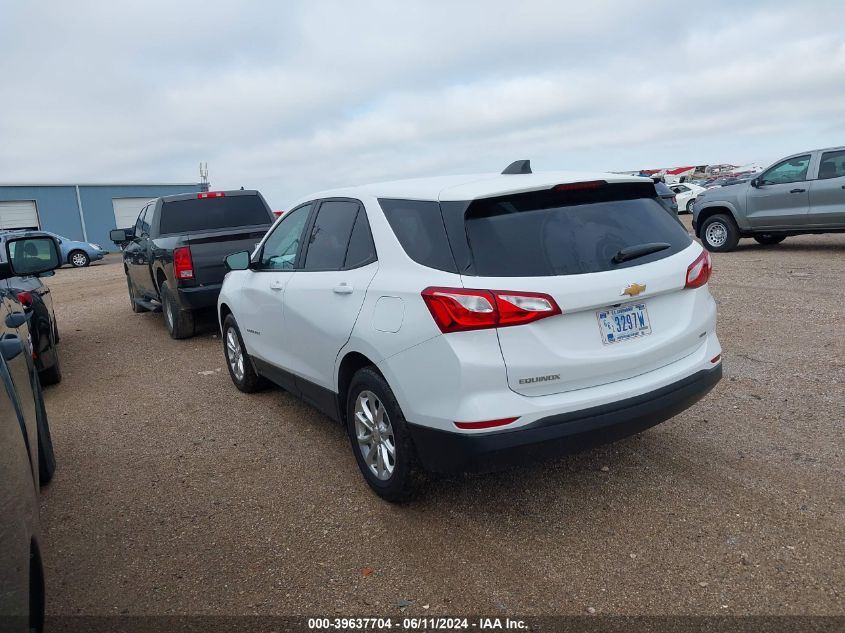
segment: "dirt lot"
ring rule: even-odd
[[[46,392],[59,470],[42,497],[49,612],[53,614],[309,614],[313,615],[504,614],[687,614],[841,614],[845,612],[845,441],[845,341],[840,333],[845,307],[845,235],[792,238],[769,249],[745,239],[737,252],[716,256],[712,290],[718,302],[726,377],[706,399],[671,421],[612,446],[507,473],[436,481],[422,498],[404,507],[389,506],[370,493],[358,472],[343,429],[279,389],[249,396],[232,387],[213,323],[195,339],[177,342],[167,337],[160,314],[131,313],[122,268],[116,256],[84,270],[63,269],[50,279],[61,333],[64,382]]]

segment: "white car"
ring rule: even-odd
[[[692,213],[693,209],[693,205],[698,195],[706,190],[705,188],[691,183],[677,183],[668,186],[676,195],[679,213],[685,212]]]
[[[309,195],[278,220],[253,253],[230,254],[218,306],[227,365],[236,388],[251,393],[271,380],[345,425],[360,469],[373,491],[392,502],[408,497],[420,471],[449,472],[484,469],[542,455],[569,452],[639,432],[685,410],[721,379],[721,349],[716,334],[716,306],[706,285],[711,273],[711,257],[658,202],[650,179],[620,175],[587,173],[531,173],[526,161],[519,161],[501,173],[401,181],[342,189]],[[317,458],[315,472],[330,466]]]

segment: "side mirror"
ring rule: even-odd
[[[38,236],[36,237],[24,237],[7,239],[5,245],[6,262],[0,265],[0,280],[16,276],[31,276],[49,273],[61,265],[58,248],[55,240],[50,237]]]
[[[241,251],[227,256],[224,261],[226,267],[228,271],[243,270],[247,270],[250,265],[250,255],[249,251]]]
[[[761,183],[759,178],[755,178],[750,181],[750,185],[754,188],[758,188],[759,187]]]
[[[121,244],[131,240],[129,236],[131,229],[112,229],[110,232],[110,240],[117,244]]]

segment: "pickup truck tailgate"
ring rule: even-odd
[[[269,223],[265,226],[252,226],[239,228],[230,228],[214,231],[207,231],[184,234],[182,244],[190,248],[193,263],[194,279],[198,285],[221,284],[226,273],[224,262],[225,257],[233,253],[246,250],[252,252],[271,225]]]

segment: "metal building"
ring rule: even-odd
[[[208,185],[203,183],[145,184],[80,184],[0,184],[0,230],[30,228],[46,230],[71,239],[95,243],[108,250],[115,248],[109,239],[109,231],[114,228],[125,228],[133,225],[143,204],[153,198],[164,195],[204,191],[208,190]]]

